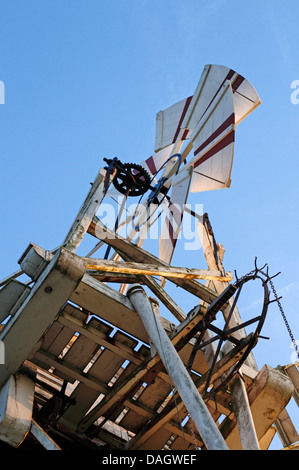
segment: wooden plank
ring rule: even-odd
[[[18,447],[25,437],[30,429],[34,402],[34,382],[22,373],[18,373],[10,376],[4,385],[0,390],[0,440],[6,442],[13,447]]]
[[[126,261],[134,260],[140,263],[154,263],[155,265],[168,266],[166,263],[164,263],[154,256],[137,246],[105,227],[97,217],[94,217],[93,220],[88,229],[89,233],[95,236],[114,248],[115,251]],[[202,284],[192,279],[170,278],[166,277],[173,283],[187,290],[194,295],[210,303],[217,298],[217,294]]]
[[[78,369],[84,370],[86,366],[88,366],[90,362],[99,349],[97,342],[91,340],[80,334],[66,353],[64,357],[65,361]]]
[[[141,276],[125,273],[103,272],[96,270],[87,270],[87,274],[93,277],[101,282],[112,283],[127,283],[125,284],[139,283],[143,284],[143,281],[141,280]]]
[[[0,291],[0,323],[2,323],[9,315],[14,313],[16,310],[26,298],[29,294],[31,289],[30,287],[18,281],[11,279]]]
[[[149,371],[158,366],[158,363],[161,362],[159,357],[157,354],[152,358],[150,357],[142,362],[132,373],[124,382],[119,385],[114,386],[109,395],[105,397],[105,398],[101,404],[90,411],[90,413],[85,416],[80,424],[80,429],[84,432],[99,416],[104,415],[109,409],[113,407],[118,400],[119,400],[139,382],[146,381],[145,377]],[[191,327],[195,327],[197,321],[198,322],[202,319],[202,315],[200,309],[196,309],[189,319],[185,321],[182,327],[175,330],[170,334],[171,341],[178,350],[184,346],[183,335],[188,335]],[[186,355],[185,360],[189,359],[190,352],[192,345]],[[202,373],[202,368],[198,370]]]
[[[58,357],[71,340],[77,331],[75,327],[74,329],[75,324],[63,326],[56,321],[51,324],[51,325],[43,337],[40,347],[45,350]],[[69,311],[68,315],[72,314],[72,317],[76,317],[79,321],[84,322],[87,317],[87,313],[74,308],[69,303],[64,307],[64,311]]]
[[[147,334],[138,315],[133,308],[128,298],[110,287],[85,274],[77,288],[70,297],[70,301],[82,307],[133,336],[148,344],[149,344],[149,339]]]
[[[175,403],[173,399],[158,416],[158,417],[154,419],[138,434],[130,442],[127,446],[127,448],[134,449],[139,449],[141,445],[162,427],[179,412],[184,408],[184,404],[179,396],[177,392],[175,394]],[[234,347],[229,353],[216,363],[211,381],[211,384],[220,377],[238,361],[243,350]],[[202,392],[204,388],[208,372],[195,382],[199,392]],[[243,349],[247,346],[245,345]]]
[[[295,427],[286,409],[284,409],[275,422],[275,427],[276,427],[284,447],[287,447],[293,444],[298,441],[299,441],[299,436]]]
[[[124,361],[126,359],[138,365],[143,359],[140,354],[134,351],[127,346],[127,342],[118,341],[118,336],[114,336],[113,339],[108,336],[110,335],[103,331],[98,331],[98,329],[93,328],[91,324],[86,324],[79,320],[74,318],[63,311],[60,315],[57,321],[61,324],[69,326],[76,329],[77,332],[91,339],[96,342],[100,345],[108,349],[122,357]],[[106,326],[110,331],[114,328]]]
[[[74,427],[83,417],[99,396],[98,392],[87,385],[81,382],[72,393],[71,397],[75,399],[76,401],[75,405],[69,408],[64,415],[64,421],[66,420],[71,422]],[[124,358],[107,349],[105,349],[90,368],[88,372],[94,377],[104,383],[109,383],[121,366],[124,361]],[[138,343],[131,338],[119,332],[117,332],[114,337],[118,343],[126,341],[128,345],[131,344],[131,351],[136,345]]]
[[[5,343],[5,363],[0,370],[0,385],[4,384],[9,376],[17,371],[20,366],[27,358],[44,332],[66,302],[80,281],[86,268],[84,263],[79,257],[63,248],[61,248],[51,260],[36,282],[27,298],[15,315],[11,318],[4,329],[0,333],[0,339]],[[18,338],[18,343],[16,347],[16,338]]]
[[[48,368],[53,367],[55,368],[55,373],[57,376],[59,371],[60,376],[72,377],[72,381],[77,380],[86,384],[91,388],[97,390],[99,394],[101,393],[108,394],[109,390],[106,384],[103,383],[94,377],[90,374],[81,372],[83,371],[77,368],[73,365],[69,363],[64,359],[57,359],[56,356],[52,355],[48,352],[40,349],[36,353],[34,359],[34,364],[37,361],[48,365]]]
[[[209,269],[217,269],[222,272],[225,272],[222,261],[224,250],[222,245],[216,242],[210,221],[207,213],[203,217],[198,217],[198,233],[200,238],[207,264]],[[239,312],[237,306],[235,306],[229,326],[232,327],[241,324],[242,320]],[[213,282],[216,291],[219,295],[224,289],[228,287],[228,283],[224,283],[214,280]],[[252,353],[250,353],[245,363],[257,371],[258,369],[256,362]],[[228,305],[223,309],[222,308],[224,318],[227,318],[233,304],[233,297],[228,301]],[[243,328],[234,333],[234,336],[239,339],[246,336],[246,332]]]
[[[294,386],[294,398],[298,406],[299,406],[299,371],[296,365],[294,364],[290,364],[284,368],[284,371],[290,379],[291,379]]]
[[[62,450],[45,431],[33,420],[32,421],[30,431],[31,433],[46,450]]]
[[[260,441],[281,413],[291,398],[293,390],[293,385],[290,379],[269,366],[265,365],[259,372],[254,380],[247,390],[248,398],[254,422],[258,440]],[[231,417],[226,419],[221,423],[220,427],[228,445],[231,450],[241,450],[242,446],[236,424],[236,419]]]
[[[123,262],[110,260],[90,258],[82,258],[86,265],[87,269],[97,270],[107,272],[124,273],[140,275],[153,275],[171,278],[169,277],[188,279],[216,280],[224,282],[230,282],[233,278],[232,274],[228,272],[221,273],[220,271],[190,268],[192,269],[186,268],[167,266],[132,262]]]
[[[104,197],[104,185],[106,173],[105,169],[100,169],[100,170],[78,213],[63,243],[67,249],[75,253],[84,238],[91,221]]]
[[[155,279],[150,276],[141,276],[141,280],[140,284],[144,283],[150,288],[152,292],[166,307],[174,316],[177,319],[181,322],[186,318],[186,314],[167,293],[155,280]]]
[[[147,442],[143,443],[138,450],[161,450],[173,433],[173,430],[169,431],[169,430],[165,428],[161,428],[154,434],[149,438]]]
[[[260,450],[259,444],[256,433],[250,408],[245,386],[243,380],[237,374],[233,380],[230,386],[231,393],[232,397],[232,403],[240,438],[242,445],[242,450]]]

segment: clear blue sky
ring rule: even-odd
[[[102,158],[118,156],[124,162],[139,162],[153,153],[156,112],[192,94],[205,64],[211,63],[229,66],[244,76],[254,85],[262,100],[262,105],[238,126],[231,189],[191,195],[189,203],[201,203],[210,217],[217,241],[223,244],[226,250],[224,264],[227,270],[236,270],[240,276],[251,270],[256,255],[260,264],[268,263],[272,274],[282,271],[275,283],[295,338],[299,341],[298,319],[299,285],[297,244],[298,222],[298,139],[299,105],[291,103],[291,82],[299,80],[298,51],[298,1],[282,1],[190,0],[53,0],[0,0],[0,80],[5,84],[5,104],[0,106],[1,198],[0,279],[18,269],[17,260],[31,241],[47,249],[52,249],[62,242],[102,163]],[[273,367],[291,362],[291,342],[276,304],[271,304],[262,335],[270,336],[270,341],[258,343],[254,351],[260,367],[266,363]],[[178,245],[172,264],[199,268],[195,253],[187,253]],[[255,298],[248,295],[238,308],[255,317]]]

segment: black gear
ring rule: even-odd
[[[116,166],[117,172],[113,179],[113,183],[115,187],[120,193],[125,194],[129,193],[130,196],[139,196],[145,193],[149,189],[151,182],[151,178],[149,174],[141,165],[132,163],[124,164],[120,164],[119,161]]]

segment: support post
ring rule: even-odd
[[[242,380],[237,374],[231,386],[232,396],[232,402],[235,415],[239,432],[241,442],[243,450],[260,450],[259,444],[254,424],[246,390],[245,386]]]
[[[138,283],[129,288],[127,294],[134,308],[139,315],[147,331],[149,336],[157,350],[173,384],[177,389],[184,403],[208,450],[228,450],[226,443],[201,397],[195,385],[160,322],[154,315],[150,302],[143,289]]]

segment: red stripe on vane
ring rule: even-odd
[[[149,169],[152,174],[153,175],[157,173],[157,171],[153,156],[152,156],[148,158],[145,162]]]
[[[176,140],[178,135],[181,128],[181,125],[183,120],[185,116],[189,106],[192,99],[192,96],[191,96],[187,98],[183,110],[179,123],[174,136],[172,143],[175,143]]]
[[[222,150],[229,145],[234,142],[235,131],[233,129],[204,155],[200,158],[194,163],[194,168],[198,167],[201,164]]]
[[[196,155],[200,152],[216,138],[223,132],[231,125],[234,124],[235,120],[235,115],[233,112],[219,127],[219,128],[214,131],[208,139],[204,142],[194,151],[194,155]]]

